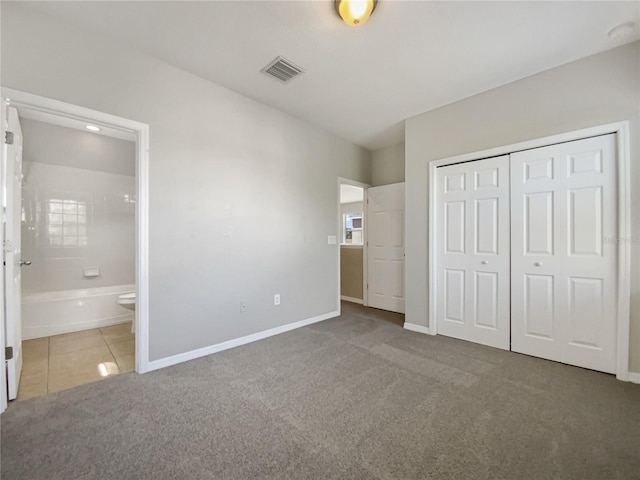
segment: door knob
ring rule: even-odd
[[[536,262],[533,264],[537,267],[539,267],[543,265],[543,263],[541,262]]]
[[[482,262],[481,260],[481,264],[486,265],[489,263],[487,260],[483,260]]]
[[[27,261],[23,260],[20,261],[20,266],[30,266],[32,263],[32,261],[28,260]]]

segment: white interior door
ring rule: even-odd
[[[12,352],[12,357],[7,359],[7,382],[9,399],[15,399],[17,395],[22,365],[21,288],[21,260],[22,189],[22,133],[16,108],[8,107],[7,111],[6,129],[13,140],[9,143],[5,143],[4,187],[5,195],[3,202],[5,210],[5,243],[4,247],[5,271],[6,332],[6,345]]]
[[[405,247],[404,242],[404,215],[405,183],[368,188],[367,215],[366,219],[367,229],[368,255],[368,306],[395,312],[404,313],[405,309],[404,266]]]
[[[510,325],[509,164],[509,156],[505,156],[442,167],[437,169],[437,269],[437,333],[503,349],[509,349]]]
[[[512,154],[511,166],[512,212],[512,350],[569,364],[611,373],[615,372],[616,345],[617,249],[615,238],[617,230],[616,186],[616,136],[612,134]]]

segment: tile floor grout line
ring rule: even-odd
[[[117,366],[119,371],[119,374],[123,372],[120,370],[122,370],[117,358],[113,351],[111,349],[111,345],[107,342],[105,337],[101,330],[100,331],[100,332],[103,337],[103,339]]]

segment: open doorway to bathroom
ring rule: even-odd
[[[7,397],[19,400],[63,390],[125,372],[147,370],[147,290],[147,226],[148,222],[147,155],[148,130],[145,125],[36,96],[3,89],[3,129],[11,132],[6,138],[12,143],[3,149],[3,240],[5,244],[5,262],[13,267],[5,269],[3,298],[7,373]]]
[[[340,300],[366,305],[366,253],[365,206],[367,185],[357,182],[341,178],[339,182],[339,234],[338,238],[340,246],[339,250],[340,290]]]

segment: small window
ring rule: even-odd
[[[49,246],[62,248],[69,247],[87,247],[87,203],[79,201],[64,199],[50,199],[48,203],[48,212],[47,221]]]
[[[363,216],[362,212],[350,212],[343,215],[343,228],[344,232],[343,239],[343,244],[358,245],[363,245]]]

